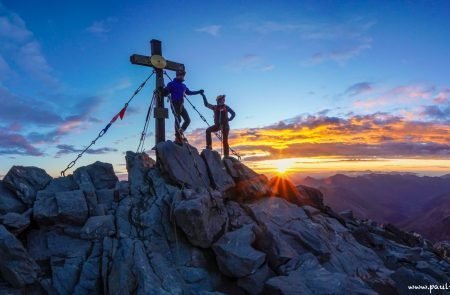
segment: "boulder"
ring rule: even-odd
[[[188,144],[178,145],[170,141],[157,143],[156,148],[158,162],[162,170],[169,178],[172,183],[182,187],[192,188],[192,189],[201,187],[206,188],[210,188],[210,182],[205,162],[198,153],[197,149]]]
[[[85,240],[74,238],[64,234],[55,231],[51,231],[46,234],[47,242],[48,255],[52,257],[55,256],[64,258],[85,257],[87,254],[91,246],[91,242]]]
[[[19,288],[35,283],[38,278],[39,267],[34,260],[30,257],[20,241],[16,239],[16,237],[6,230],[4,226],[0,224],[0,251],[1,255],[0,264],[0,273],[3,278],[14,287]]]
[[[108,163],[105,163],[98,161],[94,163],[85,167],[84,167],[89,175],[92,182],[96,190],[105,189],[113,189],[115,186],[118,180],[117,176],[116,176],[112,165]]]
[[[249,275],[238,279],[237,283],[239,287],[243,289],[247,294],[254,295],[261,294],[263,290],[265,282],[276,274],[269,268],[267,263],[265,263],[260,267],[256,271]]]
[[[98,203],[96,193],[96,189],[86,167],[81,167],[77,169],[76,169],[73,174],[73,178],[76,183],[79,187],[80,190],[84,193],[88,206],[90,215],[93,215],[95,208],[95,207]]]
[[[20,234],[22,232],[29,226],[32,210],[31,208],[22,214],[19,214],[14,212],[8,213],[2,217],[0,217],[0,220],[3,225],[10,231],[16,235]]]
[[[228,229],[232,231],[240,228],[244,226],[245,225],[251,224],[255,224],[255,222],[247,213],[241,206],[239,203],[233,201],[229,201],[225,203],[225,204],[228,215],[229,223],[229,227]]]
[[[315,188],[310,187],[302,185],[298,185],[297,188],[301,195],[300,200],[303,204],[304,205],[309,205],[320,209],[324,209],[325,207],[324,203],[323,202],[323,195],[321,191]]]
[[[82,225],[86,220],[88,216],[88,209],[85,197],[81,190],[75,190],[77,191],[62,192],[56,193],[55,196],[57,206],[58,214],[58,218],[63,222],[78,224]]]
[[[201,152],[201,156],[204,160],[207,166],[209,175],[213,188],[214,188],[222,192],[224,192],[234,187],[235,184],[232,178],[228,173],[222,161],[221,161],[219,153],[216,151],[205,149]]]
[[[442,241],[434,244],[433,247],[434,251],[436,251],[439,255],[441,257],[444,259],[446,259],[450,264],[450,241]]]
[[[73,291],[77,283],[79,275],[81,271],[84,259],[85,258],[79,256],[75,257],[61,258],[63,257],[52,256],[50,262],[52,274],[52,286],[55,290],[57,294],[73,294]]]
[[[223,160],[225,166],[228,172],[233,178],[236,184],[235,189],[233,193],[233,199],[240,201],[251,201],[259,199],[266,196],[270,196],[272,193],[267,177],[256,173],[240,162],[236,159],[230,157]]]
[[[39,230],[33,229],[28,232],[26,244],[28,253],[32,259],[39,263],[49,259],[50,257],[50,253],[48,249],[47,242],[47,232],[43,230]]]
[[[408,286],[419,285],[423,285],[427,286],[432,285],[437,285],[440,283],[430,276],[426,274],[410,269],[406,267],[401,267],[395,271],[391,276],[394,281],[395,281],[398,294],[404,295],[408,294],[412,294]]]
[[[44,189],[51,180],[53,178],[47,174],[45,170],[35,167],[13,166],[6,175],[3,180],[4,184],[16,194],[23,203],[30,207],[31,207],[36,197],[37,191]]]
[[[65,191],[78,190],[79,188],[78,184],[75,181],[73,175],[68,175],[70,176],[63,177],[59,177],[51,180],[47,186],[46,186],[45,190],[49,192],[61,192]]]
[[[271,179],[269,184],[272,189],[274,195],[278,196],[285,199],[290,202],[299,206],[312,206],[316,208],[322,209],[324,208],[323,199],[322,193],[318,190],[313,188],[301,185],[296,187],[287,177],[276,176]]]
[[[255,273],[258,269],[265,261],[266,255],[263,253],[253,248],[252,245],[255,240],[255,236],[252,225],[248,225],[232,232],[229,232],[222,236],[217,242],[213,244],[212,248],[216,256],[217,262],[222,273],[230,277],[237,278],[245,277]]]
[[[116,191],[113,189],[103,189],[101,190],[97,190],[96,193],[97,197],[98,205],[102,205],[104,206],[104,210],[108,211],[111,210],[113,205]]]
[[[20,199],[15,196],[11,190],[7,188],[3,181],[0,180],[0,215],[13,212],[16,213],[21,213],[25,211],[26,210],[26,206],[25,205]]]
[[[226,209],[223,203],[222,195],[218,191],[210,192],[205,191],[197,192],[187,189],[183,191],[182,199],[176,201],[174,208],[174,214],[177,226],[180,227],[192,244],[204,248],[209,248],[218,237],[223,230],[225,222],[227,221],[227,214]]]
[[[101,242],[94,243],[94,245],[90,255],[84,264],[83,264],[77,285],[74,288],[73,295],[83,294],[102,294],[101,282],[101,278],[100,267],[103,247]]]
[[[84,224],[88,216],[88,209],[85,197],[82,191],[76,190],[77,191],[59,192],[55,192],[39,191],[33,209],[33,219],[44,224],[60,224],[64,223],[73,224]]]
[[[106,215],[104,216],[93,216],[88,219],[85,224],[81,230],[81,237],[85,239],[90,239],[95,240],[102,239],[106,236],[110,236],[114,235],[116,231],[114,222],[115,220],[113,215]]]
[[[127,150],[126,155],[126,166],[128,173],[128,181],[130,185],[130,194],[135,196],[139,196],[141,194],[149,194],[149,186],[146,180],[146,176],[150,168],[154,166],[157,163],[152,159],[145,153],[135,153]]]

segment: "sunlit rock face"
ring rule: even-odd
[[[217,153],[210,151],[199,152],[194,147],[166,142],[158,145],[156,162],[143,153],[127,152],[128,181],[118,181],[110,164],[97,162],[77,169],[72,176],[52,179],[43,170],[33,167],[13,167],[0,185],[0,294],[409,294],[408,285],[411,281],[439,285],[449,281],[448,245],[443,242],[435,246],[420,236],[403,232],[392,226],[383,226],[355,219],[349,214],[340,216],[323,204],[320,191],[304,186],[296,187],[285,178],[269,179],[253,171],[235,159],[221,160]]]

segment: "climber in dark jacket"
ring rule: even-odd
[[[181,145],[182,141],[182,135],[189,125],[190,123],[190,118],[188,113],[184,107],[184,95],[190,95],[203,94],[203,89],[197,91],[193,91],[189,90],[187,86],[183,83],[186,72],[183,70],[178,70],[176,73],[176,78],[172,81],[168,83],[164,90],[164,94],[166,95],[170,94],[171,98],[171,105],[175,118],[175,142]],[[180,129],[181,117],[183,119],[183,123]]]
[[[222,131],[222,138],[224,153],[224,157],[229,157],[229,150],[228,137],[230,128],[228,122],[233,120],[235,116],[235,113],[229,106],[225,105],[225,95],[220,95],[216,97],[217,104],[213,105],[209,104],[205,95],[201,92],[205,106],[210,109],[214,111],[214,125],[206,129],[206,149],[212,149],[212,142],[211,133],[216,132],[220,130]],[[231,117],[228,117],[228,113],[230,113]]]

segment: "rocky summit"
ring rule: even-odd
[[[421,294],[408,288],[414,285],[439,285],[450,282],[449,243],[434,245],[417,234],[403,232],[393,226],[355,219],[350,212],[338,215],[323,203],[320,191],[306,186],[295,187],[285,179],[270,180],[256,173],[234,158],[221,159],[217,152],[204,150],[200,153],[190,145],[179,146],[167,141],[157,145],[157,162],[144,153],[126,152],[128,181],[118,181],[111,164],[98,162],[75,170],[72,176],[52,178],[44,170],[34,167],[13,166],[0,183],[0,294],[308,294]]]

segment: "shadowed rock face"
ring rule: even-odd
[[[145,155],[128,152],[126,157],[129,180],[114,183],[115,175],[108,164],[98,162],[78,169],[70,176],[48,180],[46,185],[32,188],[37,192],[32,203],[23,203],[24,190],[7,185],[0,192],[6,198],[0,214],[0,294],[253,294],[407,294],[409,282],[444,283],[449,281],[448,244],[441,243],[435,247],[421,237],[403,232],[392,226],[381,226],[355,219],[349,215],[341,217],[322,204],[320,192],[304,186],[296,188],[287,182],[287,191],[273,190],[268,180],[234,159],[228,159],[224,162],[210,150],[202,155],[167,142],[158,147],[158,164]],[[21,167],[21,175],[10,174],[9,184],[29,184],[38,182],[25,179],[23,175],[34,177],[37,170],[45,180],[45,174],[33,167]],[[201,180],[194,163],[198,166],[208,180]]]

